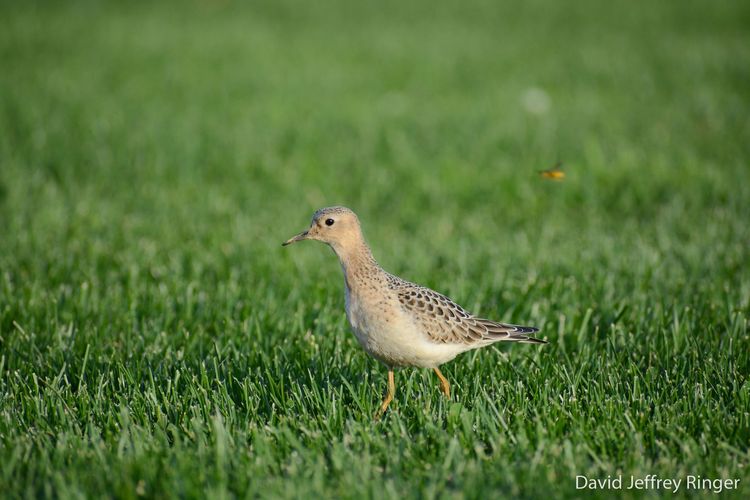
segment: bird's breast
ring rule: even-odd
[[[350,324],[352,328],[356,330],[358,322],[356,315],[352,312],[357,309],[356,302],[353,297],[351,290],[348,284],[349,283],[345,283],[345,307],[347,319]]]

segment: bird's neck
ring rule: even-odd
[[[339,247],[334,246],[333,249],[339,258],[347,285],[350,289],[356,287],[364,278],[372,276],[382,271],[374,258],[370,249],[364,240],[362,239],[353,244]]]

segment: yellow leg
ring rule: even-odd
[[[378,411],[375,416],[376,420],[380,418],[385,412],[389,406],[395,394],[395,385],[394,372],[391,368],[388,371],[388,382],[387,393]]]
[[[446,397],[450,399],[450,384],[446,378],[443,375],[437,367],[433,370],[440,380],[441,391]]]

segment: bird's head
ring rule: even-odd
[[[336,250],[353,246],[362,240],[362,236],[358,218],[352,210],[341,206],[321,208],[314,213],[309,228],[284,242],[283,246],[303,240],[317,240],[328,244]]]

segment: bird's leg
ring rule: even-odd
[[[394,372],[391,368],[388,371],[388,380],[387,393],[378,411],[375,416],[376,420],[380,418],[385,412],[392,400],[395,394],[395,385]]]
[[[448,380],[444,377],[439,368],[435,367],[434,371],[440,380],[441,391],[446,397],[450,399],[450,384]]]

